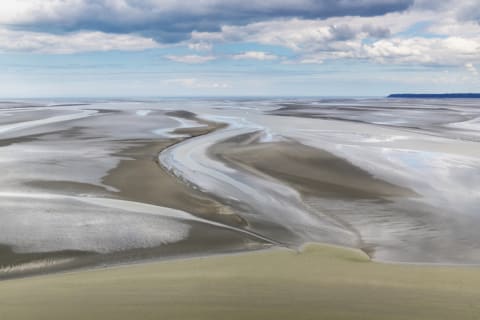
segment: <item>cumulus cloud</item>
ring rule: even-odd
[[[195,42],[191,43],[188,43],[187,45],[189,49],[197,51],[209,51],[212,49],[212,45],[211,43],[201,42]]]
[[[45,33],[18,31],[0,29],[0,51],[7,52],[28,52],[58,54],[67,54],[83,52],[120,50],[125,51],[136,51],[160,47],[159,44],[152,39],[130,34],[110,34],[96,31],[94,32],[78,32],[58,35]]]
[[[400,13],[392,13],[375,17],[336,17],[324,19],[284,19],[258,22],[242,26],[223,26],[219,32],[192,32],[192,41],[214,42],[245,42],[286,47],[296,52],[296,63],[322,63],[331,59],[353,59],[368,60],[380,63],[438,65],[455,65],[462,66],[466,63],[480,62],[480,24],[470,21],[457,20],[458,12],[450,10],[440,10],[438,6],[429,6],[423,2],[423,8]]]
[[[172,61],[177,62],[191,64],[198,64],[203,63],[217,59],[213,56],[193,55],[167,55],[166,58]]]
[[[471,65],[465,61],[480,61],[480,37],[474,38],[449,37],[445,38],[429,38],[416,37],[412,38],[395,38],[383,39],[369,43],[362,43],[361,41],[337,44],[336,46],[330,44],[330,50],[320,51],[314,51],[305,55],[300,61],[303,63],[320,63],[330,59],[361,59],[370,60],[379,63],[402,64],[433,65]]]
[[[230,85],[226,83],[220,82],[211,81],[207,80],[203,80],[195,78],[183,78],[179,79],[170,79],[165,81],[165,84],[170,85],[175,85],[191,89],[225,89],[230,87]]]
[[[472,20],[476,22],[480,22],[480,8],[479,4],[477,0],[462,0],[461,2],[462,6],[456,6],[453,8],[457,8],[457,17],[461,20]]]
[[[138,33],[155,38],[161,42],[177,42],[187,39],[192,31],[218,31],[222,25],[239,25],[266,20],[295,17],[309,19],[326,18],[336,16],[371,16],[382,15],[386,13],[406,10],[413,4],[413,0],[268,0],[252,2],[233,0],[180,1],[172,0],[95,0],[2,0],[0,15],[0,24],[39,30],[54,30],[58,32],[85,30],[92,30],[112,33]]]
[[[219,32],[193,32],[191,41],[211,43],[218,42],[250,42],[287,47],[294,50],[310,50],[314,48],[325,48],[334,43],[370,38],[377,39],[387,37],[408,27],[420,18],[420,14],[412,13],[408,15],[393,14],[385,16],[368,18],[362,17],[341,17],[317,20],[296,18],[264,21],[241,26],[224,25]]]
[[[171,0],[4,0],[0,6],[0,40],[0,50],[57,53],[118,50],[140,50],[157,47],[162,43],[179,43],[194,51],[212,51],[214,45],[221,43],[246,42],[256,44],[286,47],[294,52],[294,63],[322,63],[330,59],[359,59],[382,63],[415,64],[448,64],[472,69],[480,60],[480,11],[477,0],[350,0],[269,0],[255,3],[235,0],[207,0],[190,2]],[[193,64],[205,63],[221,57],[205,53],[186,55],[165,55],[167,59],[177,62]],[[235,59],[278,60],[286,62],[275,55],[255,49],[227,57]]]
[[[459,37],[437,38],[421,38],[417,37],[408,39],[396,38],[398,39],[381,40],[370,45],[363,46],[363,54],[367,57],[383,62],[410,63],[435,64],[456,64],[463,61],[480,60],[480,38],[468,39]]]
[[[236,60],[263,60],[261,61],[270,60],[274,60],[278,59],[278,56],[261,51],[249,51],[242,53],[231,56]]]
[[[472,74],[476,76],[479,74],[479,73],[476,67],[471,63],[467,63],[466,62],[465,67],[467,70],[468,71]]]

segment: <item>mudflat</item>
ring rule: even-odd
[[[0,157],[4,173],[0,177],[0,279],[19,278],[0,281],[0,319],[401,319],[477,319],[479,314],[480,283],[477,187],[480,175],[477,122],[478,110],[468,105],[421,105],[403,106],[381,100],[303,102],[301,107],[282,109],[280,102],[206,101],[190,104],[186,101],[138,103],[121,102],[62,107],[54,112],[39,106],[37,111],[9,119],[1,126]]]

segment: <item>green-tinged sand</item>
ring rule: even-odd
[[[371,262],[361,252],[320,245],[310,245],[301,254],[282,249],[229,256],[223,256],[167,262],[57,275],[45,276],[0,282],[0,320],[14,319],[116,319],[197,319],[370,319],[480,319],[480,268],[471,267],[443,267],[383,264]]]

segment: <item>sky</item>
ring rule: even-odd
[[[186,96],[383,96],[395,92],[433,93],[438,92],[480,92],[480,6],[477,0],[267,0],[260,1],[222,0],[1,0],[0,5],[0,98],[81,97],[163,97]]]

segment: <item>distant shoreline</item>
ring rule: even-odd
[[[404,93],[400,94],[391,94],[386,98],[413,98],[434,99],[448,99],[452,98],[465,99],[480,99],[480,93],[454,93],[432,94],[413,94],[409,93],[403,94]]]

